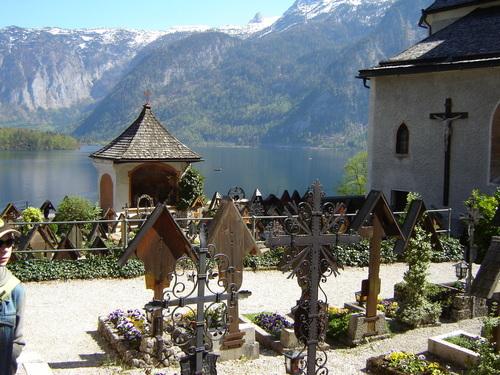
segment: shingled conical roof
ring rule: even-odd
[[[201,161],[201,157],[169,133],[155,117],[149,104],[145,104],[142,111],[139,116],[125,131],[103,148],[90,155],[93,158],[108,159],[118,162],[151,161],[179,161],[196,162]]]

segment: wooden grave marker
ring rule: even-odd
[[[77,260],[80,256],[80,255],[79,251],[75,250],[71,251],[71,249],[76,249],[81,248],[76,246],[68,236],[62,238],[58,245],[57,249],[66,249],[69,251],[58,251],[54,253],[53,260]]]
[[[191,246],[181,229],[172,216],[165,204],[159,204],[150,215],[118,261],[119,266],[123,266],[131,257],[135,255],[144,263],[146,288],[154,291],[154,300],[162,300],[164,288],[169,288],[176,261],[183,256],[186,255],[195,261],[196,258],[191,250]],[[153,324],[153,336],[159,335],[162,329],[161,322],[156,323],[160,319],[154,319]],[[155,313],[155,316],[161,316],[161,310]]]
[[[427,232],[431,234],[431,243],[434,247],[434,250],[443,252],[442,246],[430,215],[425,215],[426,209],[424,202],[418,199],[414,199],[411,203],[401,229],[403,236],[396,241],[394,248],[394,253],[399,255],[403,254],[410,240],[413,235],[415,226],[420,222],[421,222],[423,229]]]
[[[57,242],[56,237],[50,228],[46,225],[34,224],[33,228],[25,235],[21,236],[18,248],[19,251],[32,250],[53,250],[57,248]],[[33,253],[33,257],[41,259],[52,259],[54,252],[50,251],[43,251],[39,252]]]
[[[404,237],[384,195],[379,191],[371,190],[364,204],[352,223],[351,230],[359,232],[366,222],[372,217],[373,232],[370,239],[369,271],[368,282],[368,292],[366,308],[366,312],[367,332],[364,336],[377,335],[376,323],[379,318],[377,314],[377,300],[380,289],[381,282],[379,277],[381,258],[380,252],[381,248],[381,242],[384,236],[404,238]]]
[[[103,223],[98,222],[94,222],[88,236],[87,237],[86,242],[91,244],[95,241],[97,237],[101,237],[103,240],[108,239],[108,235],[106,229],[106,227],[102,225]]]
[[[477,297],[489,299],[496,299],[499,304],[500,302],[500,237],[494,236],[492,239],[490,246],[472,283],[471,290],[471,294]],[[496,352],[500,353],[500,327],[497,326],[493,333],[493,339],[496,343]],[[500,308],[497,304],[496,316],[500,316]]]
[[[0,215],[0,219],[4,220],[6,222],[10,222],[14,221],[21,216],[21,212],[17,209],[13,203],[8,203]]]
[[[208,243],[215,245],[217,253],[224,254],[228,257],[229,265],[235,267],[235,272],[219,275],[225,287],[234,283],[238,291],[243,281],[243,261],[245,256],[249,254],[259,255],[260,253],[254,238],[246,225],[239,211],[231,199],[222,199],[220,207],[215,216],[208,226]],[[243,339],[244,333],[239,330],[239,317],[238,300],[229,310],[230,323],[228,332],[223,340],[222,349],[229,349],[241,347],[245,341]]]
[[[50,200],[45,200],[47,201],[44,201],[40,208],[43,214],[45,219],[49,219],[50,210],[51,211],[56,211],[56,209],[55,207]]]
[[[104,240],[101,236],[97,236],[91,243],[91,248],[95,249],[98,248],[103,249],[94,251],[96,253],[100,255],[109,255],[110,253],[110,251],[107,246]]]
[[[82,248],[83,240],[83,234],[78,224],[73,224],[66,235],[66,238],[68,238],[73,246],[74,249],[78,249]]]

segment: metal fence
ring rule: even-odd
[[[13,222],[8,224],[23,233],[27,233],[35,226],[44,227],[52,225],[70,225],[85,226],[102,225],[113,230],[107,232],[108,236],[119,243],[109,247],[100,247],[58,248],[56,247],[48,249],[30,249],[20,250],[15,247],[13,253],[22,254],[52,253],[73,251],[75,252],[86,251],[91,252],[114,251],[124,251],[128,246],[133,232],[139,228],[147,218],[129,218],[124,215],[122,219],[116,220],[71,221],[47,221],[34,223],[28,222]],[[290,216],[282,215],[261,216],[253,215],[242,217],[248,224],[253,235],[258,241],[263,239],[257,237],[258,233],[257,226],[264,221],[282,221]],[[176,216],[175,220],[184,230],[186,234],[191,240],[195,237],[196,233],[189,233],[193,231],[193,227],[202,222],[208,222],[214,218],[208,217],[202,217],[198,218],[190,217],[185,218]],[[439,233],[446,233],[449,237],[451,233],[451,208],[447,209],[435,209],[425,211],[428,213],[438,213],[446,217],[446,227],[436,231]],[[349,217],[355,217],[356,213],[343,215]],[[393,212],[396,217],[405,212]],[[82,238],[82,243],[89,242],[87,238]]]

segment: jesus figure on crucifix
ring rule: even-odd
[[[445,102],[445,113],[430,113],[430,119],[441,120],[442,123],[444,123],[444,141],[445,149],[444,172],[443,195],[443,205],[448,207],[449,203],[449,195],[450,175],[451,153],[452,125],[453,121],[460,119],[464,119],[468,118],[468,112],[452,112],[452,102],[451,98],[447,98]]]

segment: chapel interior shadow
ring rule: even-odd
[[[120,365],[121,360],[119,357],[107,342],[99,335],[97,331],[86,331],[98,345],[101,352],[85,354],[79,354],[81,361],[53,362],[49,362],[48,364],[51,369],[70,369],[83,368],[100,367],[109,364],[113,364]]]

